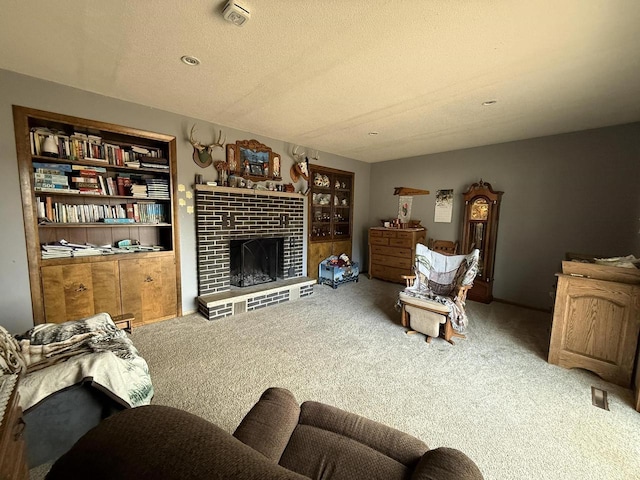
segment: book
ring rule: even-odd
[[[96,180],[96,183],[86,182],[75,182],[75,187],[79,189],[85,189],[100,190],[100,185],[99,185]]]
[[[79,182],[92,183],[97,184],[99,180],[95,177],[86,177],[82,176],[80,177],[73,177],[70,179],[74,182]]]
[[[68,184],[64,184],[60,183],[43,181],[36,181],[34,184],[34,189],[44,188],[58,190],[66,190],[69,188]]]
[[[110,224],[117,223],[133,223],[136,221],[132,218],[104,218],[103,221],[105,223],[112,223]]]
[[[34,172],[34,178],[37,180],[43,180],[55,182],[60,183],[68,183],[68,178],[66,175],[52,174],[38,172]]]
[[[118,196],[130,196],[131,192],[130,188],[132,184],[131,178],[120,174],[117,178]]]
[[[93,171],[99,173],[106,173],[106,168],[104,167],[95,166],[83,165],[72,165],[71,168],[73,170],[89,171]]]
[[[55,170],[61,172],[72,172],[72,166],[67,164],[49,163],[37,162],[33,162],[32,165],[34,169]]]
[[[77,189],[66,188],[46,187],[40,186],[36,185],[35,187],[34,185],[34,191],[39,192],[63,193],[72,193],[76,194],[81,192]]]
[[[109,195],[116,195],[117,193],[117,187],[114,183],[114,179],[112,177],[108,177],[106,178],[107,184],[107,190]]]

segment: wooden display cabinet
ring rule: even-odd
[[[103,312],[116,316],[134,312],[138,323],[146,323],[181,315],[181,298],[178,242],[177,209],[175,202],[176,172],[176,137],[121,126],[22,107],[14,106],[13,110],[17,156],[20,179],[34,323],[54,322],[58,323]],[[102,255],[43,258],[41,245],[62,241],[80,245],[115,246],[123,239],[149,248],[143,251]],[[134,310],[129,300],[133,294],[131,279],[145,275],[145,262],[162,264],[162,282],[148,282]],[[99,184],[96,189],[89,188],[91,182]]]
[[[350,172],[313,165],[310,169],[309,186],[309,225],[308,238],[309,242],[308,251],[308,276],[312,278],[318,278],[318,267],[323,260],[332,255],[339,255],[343,253],[352,257],[353,201],[354,174]]]
[[[463,194],[465,205],[463,225],[462,254],[467,254],[476,248],[480,250],[479,268],[473,286],[467,293],[468,299],[485,303],[490,303],[493,299],[492,291],[494,278],[494,268],[500,205],[503,192],[493,190],[490,184],[480,180],[480,182],[472,184],[467,192]]]

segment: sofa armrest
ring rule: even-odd
[[[441,447],[426,452],[420,460],[410,480],[483,480],[483,476],[476,464],[465,454],[457,449]]]
[[[299,420],[300,412],[300,407],[292,393],[284,388],[269,388],[264,392],[259,400],[243,419],[234,432],[233,436],[262,454],[274,462],[278,463],[284,451]]]

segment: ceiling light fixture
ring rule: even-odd
[[[373,131],[371,132],[369,132],[368,135],[371,136],[375,136],[379,134],[379,132]]]
[[[186,55],[181,57],[181,61],[186,64],[190,66],[197,66],[201,63],[200,60],[195,57]]]
[[[497,103],[497,100],[488,100],[490,101],[486,101],[482,102],[482,105],[485,106],[489,106],[493,105]]]

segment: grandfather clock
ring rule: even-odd
[[[496,242],[501,198],[504,192],[493,190],[490,184],[480,180],[480,182],[472,184],[467,192],[463,194],[465,205],[462,242],[462,253],[466,254],[476,247],[480,252],[479,269],[473,287],[469,290],[467,295],[468,299],[485,303],[490,303],[493,299],[492,292]]]

